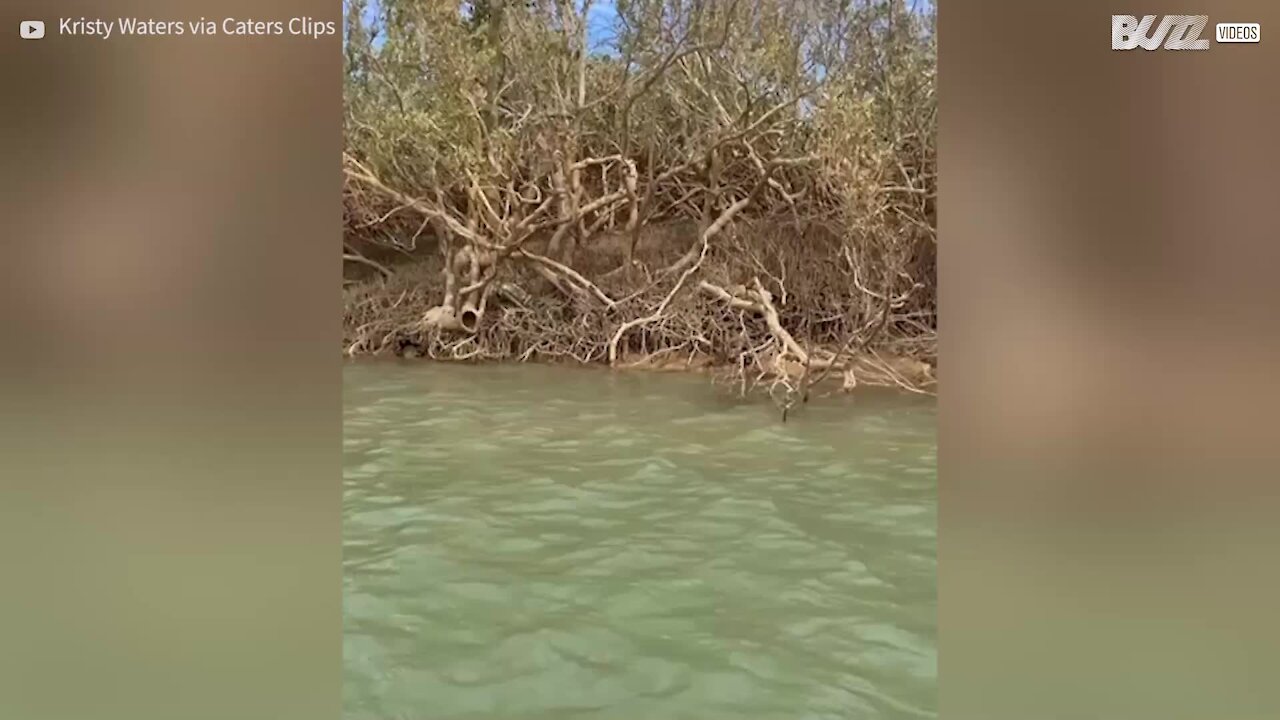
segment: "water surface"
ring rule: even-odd
[[[459,367],[420,362],[350,364],[345,370],[344,498],[345,716],[350,720],[481,718],[717,719],[722,718],[936,718],[936,407],[930,399],[878,391],[817,402],[782,424],[769,404],[738,402],[697,377],[538,367]]]

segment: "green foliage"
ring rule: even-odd
[[[725,144],[723,183],[745,188],[756,174],[755,161],[816,156],[811,164],[788,166],[775,177],[796,196],[785,202],[769,194],[743,214],[758,218],[803,216],[837,222],[887,286],[903,272],[932,287],[936,181],[936,38],[932,14],[915,14],[897,0],[617,0],[616,58],[582,57],[588,45],[576,4],[558,0],[471,0],[381,0],[376,24],[364,23],[365,0],[346,0],[346,148],[389,186],[413,197],[464,196],[473,183],[487,190],[527,182],[549,193],[553,159],[623,155],[642,167],[642,179],[703,156],[736,132],[750,131],[744,141]],[[652,189],[659,214],[690,214],[679,198],[707,174],[696,165]],[[584,102],[577,102],[580,69]],[[932,308],[931,293],[921,302]]]

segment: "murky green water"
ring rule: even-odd
[[[769,405],[737,402],[709,388],[705,378],[537,367],[453,367],[422,363],[352,364],[345,369],[345,706],[348,719],[536,718],[687,719],[911,718],[936,716],[936,474],[935,405],[927,399],[887,392],[821,402],[781,425]]]

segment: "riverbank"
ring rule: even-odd
[[[575,286],[541,273],[546,250],[535,240],[526,245],[527,256],[478,281],[446,270],[440,252],[373,254],[375,247],[350,247],[371,262],[351,264],[344,291],[344,354],[351,357],[391,356],[474,363],[548,363],[654,372],[689,372],[710,375],[718,384],[735,385],[744,394],[758,388],[789,398],[850,390],[861,385],[892,386],[931,395],[936,384],[936,335],[931,284],[921,283],[882,293],[867,288],[868,281],[893,287],[880,277],[892,274],[870,263],[857,264],[838,230],[814,224],[800,232],[766,223],[744,223],[698,260],[695,274],[680,271],[694,229],[672,224],[646,228],[633,248],[607,234],[579,250],[574,257]],[[475,287],[467,303],[450,304],[465,280]],[[787,253],[784,243],[802,241],[807,254]]]
[[[859,386],[884,387],[896,387],[928,395],[936,394],[937,380],[935,367],[927,362],[907,356],[872,353],[850,361],[853,378],[852,383],[844,372],[832,372],[818,380],[812,387],[828,392],[847,392]],[[602,363],[585,363],[557,358],[521,360],[516,359],[472,361],[434,359],[420,354],[415,348],[392,356],[398,359],[453,364],[492,364],[505,365],[536,364],[586,369],[661,374],[692,374],[713,377],[733,371],[733,367],[706,354],[680,355],[665,353],[648,357],[623,356],[615,367]],[[802,372],[802,368],[794,368],[797,374]]]
[[[810,392],[821,396],[852,391],[858,387],[895,387],[918,394],[935,395],[937,384],[935,356],[902,352],[902,346],[918,345],[932,351],[932,342],[887,342],[890,347],[866,347],[854,355],[833,347],[814,347],[812,355],[830,358],[820,367],[805,367],[792,359],[740,352],[735,358],[724,348],[707,348],[695,339],[653,350],[628,345],[610,365],[606,352],[608,332],[581,340],[586,347],[580,353],[547,351],[547,347],[511,339],[507,355],[484,350],[486,338],[441,332],[423,320],[430,306],[418,295],[424,291],[405,288],[392,293],[384,283],[349,288],[344,323],[344,355],[351,358],[394,358],[451,364],[500,365],[538,364],[640,373],[674,373],[704,375],[717,384],[736,386],[741,393],[783,385],[795,392]],[[382,311],[371,318],[360,310],[359,303],[370,303],[375,296]],[[359,344],[375,329],[381,335],[379,344]]]

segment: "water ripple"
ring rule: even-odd
[[[761,404],[731,402],[707,389],[702,378],[627,375],[537,367],[455,368],[424,364],[353,364],[345,370],[344,568],[346,709],[347,718],[936,718],[936,458],[933,404],[890,393],[819,403],[784,426]]]

